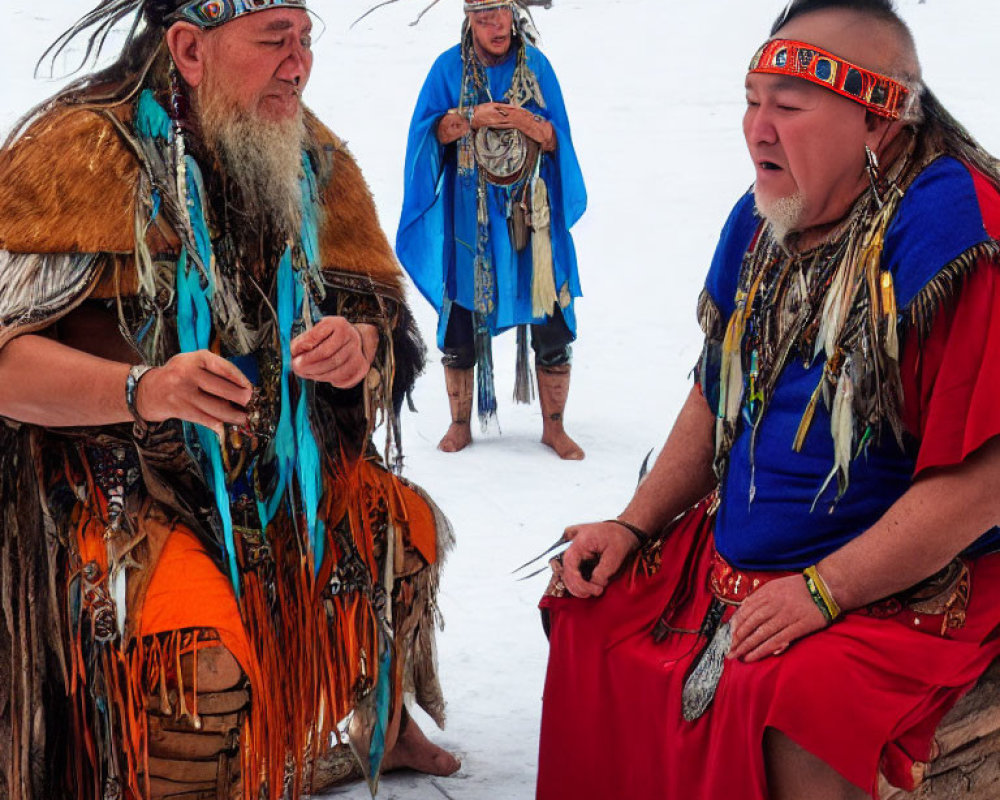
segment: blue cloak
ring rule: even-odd
[[[477,229],[477,173],[459,175],[455,145],[441,146],[436,136],[437,121],[447,112],[459,106],[463,69],[461,45],[456,45],[437,58],[419,95],[409,131],[404,178],[405,193],[396,243],[396,254],[420,291],[441,315],[437,344],[442,347],[450,302],[474,311],[474,284]],[[575,249],[569,230],[585,212],[587,197],[582,175],[575,153],[561,90],[551,65],[538,49],[526,46],[526,58],[539,83],[545,103],[544,109],[532,101],[524,107],[552,123],[558,139],[557,150],[542,156],[540,173],[548,188],[551,211],[551,236],[556,291],[566,288],[572,299],[581,296]],[[509,189],[487,184],[490,241],[496,286],[496,310],[488,319],[492,335],[520,324],[545,322],[532,316],[531,296],[532,260],[530,247],[518,254],[511,246],[507,225]],[[490,94],[495,102],[505,102],[516,64],[515,48],[502,64],[485,68]],[[576,322],[572,303],[562,310],[567,324],[575,336]]]

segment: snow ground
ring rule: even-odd
[[[645,452],[661,442],[688,390],[687,375],[701,346],[693,308],[720,228],[731,205],[753,178],[740,133],[745,65],[785,0],[555,0],[553,9],[535,11],[545,49],[560,77],[590,195],[590,210],[574,231],[586,295],[578,304],[580,332],[566,425],[589,455],[582,463],[562,463],[538,442],[541,423],[537,407],[513,407],[513,335],[496,341],[502,435],[490,434],[459,455],[443,455],[434,448],[448,421],[441,369],[435,358],[414,392],[419,413],[404,417],[407,475],[427,488],[449,515],[459,538],[440,589],[447,629],[439,638],[441,671],[451,717],[444,734],[418,716],[434,739],[463,755],[464,767],[448,780],[393,774],[384,779],[380,797],[398,800],[519,800],[532,797],[546,648],[535,607],[545,579],[516,583],[509,570],[547,547],[569,523],[614,515],[627,500]],[[349,143],[371,183],[386,232],[393,238],[402,197],[402,166],[408,120],[422,80],[437,54],[457,41],[461,0],[444,0],[415,27],[407,26],[424,4],[421,0],[400,0],[349,30],[350,22],[370,6],[369,0],[312,1],[328,27],[315,46],[316,61],[306,100]],[[994,0],[898,0],[903,14],[914,29],[929,86],[989,149],[1000,154],[1000,114],[994,77],[1000,5]],[[48,42],[91,7],[93,0],[4,0],[5,23],[0,29],[0,132],[7,132],[26,107],[52,93],[57,83],[32,79],[33,64]],[[411,299],[426,339],[433,344],[436,316],[415,292]],[[329,797],[363,800],[368,790],[354,785]]]

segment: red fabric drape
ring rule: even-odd
[[[728,661],[713,704],[702,718],[690,724],[681,718],[681,688],[692,663],[697,636],[677,633],[657,645],[649,633],[673,592],[704,508],[694,510],[665,543],[661,570],[651,577],[635,576],[616,580],[600,599],[546,598],[541,603],[551,616],[550,659],[544,695],[537,800],[765,800],[767,793],[762,744],[765,728],[775,727],[874,796],[879,766],[896,785],[908,786],[913,762],[928,760],[932,735],[942,716],[1000,654],[1000,640],[986,641],[1000,624],[1000,553],[982,557],[972,564],[972,590],[966,625],[944,639],[900,622],[852,612],[832,627],[794,644],[785,654],[752,664]],[[985,260],[968,276],[955,303],[940,312],[925,342],[907,341],[902,360],[906,424],[921,441],[915,475],[930,468],[957,464],[1000,431],[1000,269]],[[673,626],[697,629],[711,599],[706,582],[711,554],[710,541],[698,556],[696,593],[675,618]]]

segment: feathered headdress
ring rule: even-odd
[[[306,8],[306,0],[103,0],[56,39],[44,53],[39,63],[50,57],[54,60],[70,42],[85,32],[90,31],[81,65],[99,55],[110,31],[121,21],[131,16],[133,21],[124,46],[126,51],[141,31],[152,28],[165,28],[178,21],[186,21],[203,28],[216,27],[243,15],[280,7]]]
[[[530,11],[530,7],[538,7],[551,8],[553,0],[463,0],[463,7],[466,12],[482,11],[501,8],[509,8],[513,11],[516,25],[521,33],[532,41],[539,38]],[[385,6],[398,2],[398,0],[384,0],[371,8],[360,17],[352,23],[352,27],[375,11]],[[441,0],[432,0],[418,15],[411,25],[416,25],[428,11],[436,5]]]

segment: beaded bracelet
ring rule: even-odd
[[[640,547],[644,546],[652,539],[651,535],[635,525],[622,519],[615,518],[606,520],[604,522],[617,524],[627,529],[638,539]]]
[[[832,623],[842,612],[825,582],[818,572],[817,568],[814,564],[803,571],[803,576],[812,599],[819,609],[828,623]]]

